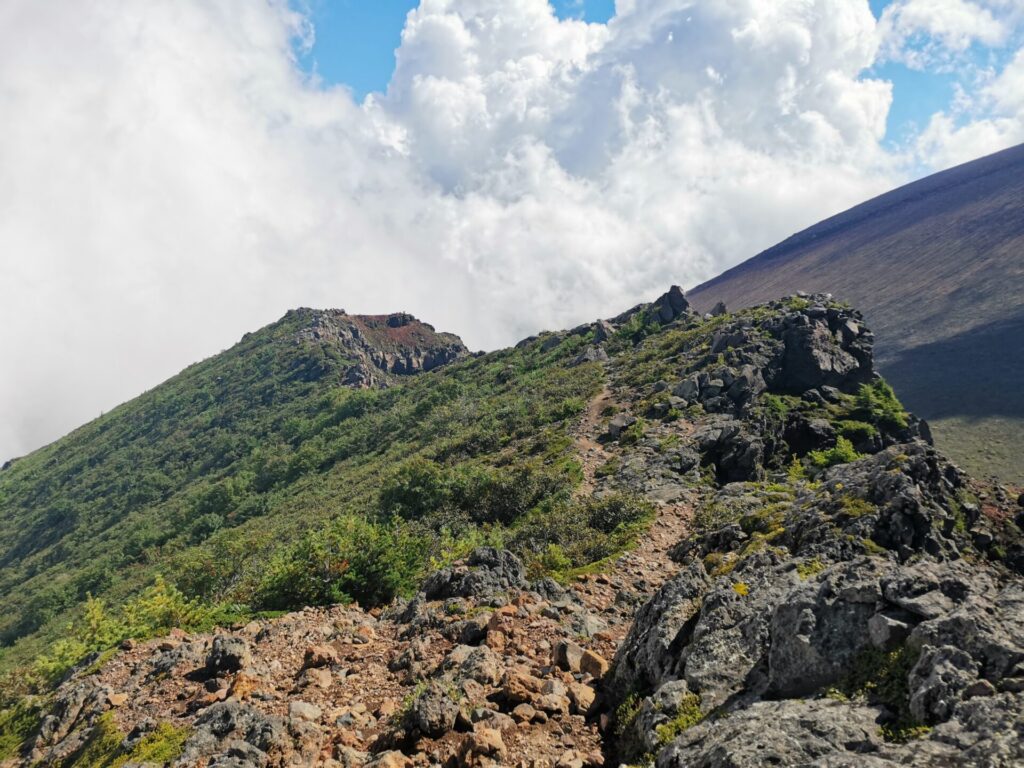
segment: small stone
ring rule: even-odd
[[[571,672],[579,672],[581,660],[583,655],[583,650],[577,643],[567,640],[558,643],[555,648],[554,655],[554,663],[563,670]]]
[[[596,679],[602,678],[607,672],[610,666],[607,660],[598,654],[590,650],[586,650],[583,654],[580,661],[580,671],[589,674]]]
[[[549,679],[544,682],[541,689],[541,694],[553,694],[561,696],[567,696],[567,690],[565,685],[561,680],[555,679]]]
[[[904,640],[911,633],[911,627],[905,622],[882,613],[877,613],[868,620],[868,633],[872,644],[878,648],[890,647]]]
[[[529,723],[533,721],[537,713],[535,709],[530,704],[522,703],[514,707],[511,713],[511,715],[516,722],[523,723]]]
[[[992,683],[984,679],[980,679],[967,687],[964,692],[964,698],[985,697],[996,695],[996,690]]]
[[[206,660],[206,668],[209,673],[216,674],[223,672],[236,672],[250,665],[252,661],[252,656],[247,642],[241,638],[229,635],[219,635],[214,638],[211,650]]]
[[[338,653],[335,648],[329,645],[315,645],[306,649],[304,656],[304,667],[313,668],[330,666],[339,663],[340,659]]]
[[[514,672],[507,672],[502,683],[502,693],[507,701],[514,703],[529,703],[540,691],[542,684],[540,680],[532,676]]]
[[[379,754],[373,757],[365,764],[366,768],[410,768],[414,763],[402,753],[398,751],[388,751]]]
[[[537,709],[552,714],[568,714],[570,703],[568,697],[555,694],[545,694],[537,698],[534,703]]]
[[[228,695],[240,699],[246,699],[258,690],[260,681],[255,677],[245,672],[240,672],[234,678],[228,690]]]
[[[323,668],[310,668],[305,671],[302,681],[304,685],[318,687],[322,689],[327,689],[331,687],[333,680],[331,672]]]
[[[289,717],[296,720],[304,720],[310,722],[318,722],[322,716],[322,711],[319,706],[306,702],[297,700],[289,703]]]
[[[459,751],[460,763],[465,766],[474,766],[479,764],[478,757],[501,757],[507,752],[500,731],[492,728],[481,727],[466,736]]]
[[[571,683],[568,687],[568,696],[573,706],[573,710],[576,714],[587,715],[596,700],[596,692],[589,686],[579,683]]]

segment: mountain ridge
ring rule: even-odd
[[[140,561],[108,562],[121,575],[156,562],[157,581],[91,596],[34,664],[10,670],[2,690],[0,754],[12,766],[43,764],[77,768],[131,764],[234,766],[548,766],[588,768],[611,764],[826,764],[1011,766],[1023,759],[1024,637],[1024,512],[1013,491],[970,479],[930,445],[927,426],[906,411],[874,369],[874,336],[858,311],[824,294],[794,295],[735,312],[701,315],[675,286],[656,301],[621,314],[371,389],[340,386],[348,360],[311,382],[302,375],[322,368],[275,357],[263,384],[281,411],[244,429],[227,401],[207,401],[201,389],[160,394],[175,403],[199,401],[207,415],[185,449],[227,426],[261,439],[230,465],[201,468],[202,483],[165,511],[187,539],[167,539]],[[251,359],[224,353],[205,373],[237,375],[243,391],[267,349],[248,340]],[[66,478],[31,455],[16,473],[42,472],[28,488],[0,478],[0,501]],[[300,322],[285,325],[281,350],[306,352]],[[8,649],[28,651],[29,636]]]

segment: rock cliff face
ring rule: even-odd
[[[791,297],[737,313],[695,314],[677,288],[655,301],[608,320],[522,342],[548,354],[568,343],[564,372],[582,365],[602,365],[608,384],[577,418],[574,434],[583,480],[577,493],[595,499],[629,491],[657,503],[657,514],[630,552],[560,583],[528,570],[513,553],[486,546],[427,577],[418,594],[379,612],[336,605],[207,633],[130,643],[102,667],[83,665],[61,686],[22,764],[70,765],[113,722],[127,756],[166,720],[181,734],[181,749],[165,761],[176,766],[517,766],[540,768],[638,764],[659,766],[1014,766],[1024,764],[1024,557],[1017,495],[971,480],[931,446],[927,426],[906,412],[873,370],[872,337],[858,313],[825,295]],[[405,316],[363,318],[320,312],[297,341],[357,350],[375,377],[427,370],[464,349]]]
[[[297,343],[331,356],[339,354],[347,359],[348,365],[343,374],[343,383],[356,387],[371,387],[388,386],[400,377],[429,371],[467,356],[469,352],[459,338],[452,334],[435,332],[434,327],[406,313],[383,315],[349,315],[342,310],[303,310],[294,311],[304,322],[304,327],[296,335]],[[314,365],[313,371],[321,370]]]

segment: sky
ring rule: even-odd
[[[484,350],[503,346],[544,328],[565,328],[653,298],[673,283],[691,287],[823,218],[914,178],[1024,141],[1024,0],[559,0],[271,0],[4,0],[0,10],[0,459],[25,454],[300,306],[339,307],[354,312],[408,311]]]

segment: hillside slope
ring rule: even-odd
[[[932,423],[940,447],[977,474],[995,473],[1010,481],[1024,481],[1024,455],[1017,449],[1024,437],[1024,387],[1018,386],[1024,372],[1024,144],[923,179],[869,201],[807,229],[689,292],[693,304],[706,312],[719,300],[736,309],[796,291],[828,292],[859,307],[878,336],[877,364],[910,407]]]
[[[0,644],[6,646],[56,620],[91,594],[129,594],[172,554],[203,542],[218,532],[270,514],[276,502],[272,487],[288,485],[310,469],[290,450],[305,419],[330,402],[329,393],[373,400],[364,387],[384,388],[407,376],[467,357],[468,352],[457,337],[439,332],[407,315],[351,316],[343,312],[302,309],[289,312],[279,321],[245,337],[231,349],[187,369],[174,378],[31,455],[9,463],[0,473]]]
[[[692,311],[678,287],[614,319],[525,340],[515,348],[456,362],[384,390],[314,393],[303,411],[288,410],[282,450],[295,474],[272,472],[246,456],[221,476],[241,506],[269,498],[259,515],[177,548],[147,551],[148,561],[199,600],[187,600],[160,581],[122,606],[94,600],[37,663],[9,678],[0,712],[0,759],[6,765],[93,768],[131,765],[309,767],[503,766],[708,765],[1016,766],[1024,759],[1024,516],[1017,494],[969,479],[929,444],[927,432],[874,372],[873,335],[858,312],[821,295],[788,298],[707,319]],[[217,610],[225,597],[258,607],[303,608],[281,616]],[[53,466],[21,492],[61,475]]]

